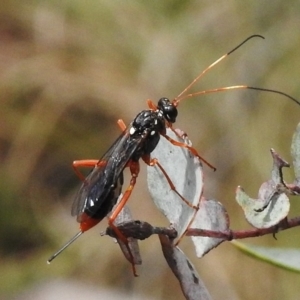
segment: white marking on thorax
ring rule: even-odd
[[[136,132],[136,128],[132,127],[131,127],[129,131],[129,134],[132,135]]]

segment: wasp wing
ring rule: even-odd
[[[74,200],[72,208],[72,215],[77,215],[79,218],[82,212],[87,212],[89,216],[101,219],[109,213],[121,192],[121,186],[123,182],[123,175],[122,173],[127,164],[136,150],[145,138],[145,136],[137,136],[133,137],[126,129],[119,137],[99,161],[99,165],[96,166],[86,178],[84,182],[81,186]]]

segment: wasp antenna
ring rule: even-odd
[[[247,86],[247,89],[249,89],[261,91],[270,92],[282,95],[286,97],[294,102],[298,105],[300,105],[300,101],[293,97],[283,92],[276,90],[263,88]]]
[[[81,235],[83,234],[83,231],[78,232],[75,236],[74,236],[60,249],[50,257],[47,261],[48,264],[62,252],[71,244]]]
[[[264,39],[264,37],[256,34],[257,35],[252,35],[247,38],[242,42],[234,48],[218,59],[201,72],[183,91],[173,100],[173,103],[176,107],[182,99],[187,98],[185,97],[180,97],[184,94],[202,77],[203,77],[206,72],[207,72],[224,59],[234,52],[244,44],[251,39],[257,37]]]
[[[282,95],[296,103],[298,105],[300,105],[300,101],[293,97],[283,92],[277,90],[264,88],[248,86],[246,85],[239,85],[235,86],[230,86],[212,89],[202,91],[189,94],[185,95],[178,99],[179,101],[184,99],[189,98],[196,96],[212,93],[221,92],[231,90],[250,89],[259,91],[275,93],[276,94]]]
[[[258,37],[264,39],[265,39],[262,35],[254,34],[256,35],[252,35],[247,38],[242,42],[226,54],[226,56],[227,56],[233,53],[234,52],[249,40],[253,38]]]

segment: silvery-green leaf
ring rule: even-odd
[[[289,199],[284,193],[278,194],[273,194],[269,200],[268,198],[269,203],[268,206],[261,210],[265,203],[265,200],[257,199],[253,199],[248,196],[241,187],[238,187],[236,191],[236,199],[239,204],[242,208],[244,212],[246,218],[249,223],[253,226],[257,228],[268,228],[273,226],[277,224],[286,217],[290,208],[290,204]],[[265,182],[261,188],[261,192],[266,189],[266,193],[271,191],[268,187],[269,182]]]
[[[296,180],[299,181],[300,181],[300,123],[299,123],[293,136],[292,141],[291,150],[291,154],[293,158],[293,162],[294,170],[296,176]]]
[[[190,228],[194,228],[210,230],[215,231],[227,231],[229,228],[229,218],[226,210],[223,205],[219,202],[214,200],[207,200],[202,196],[199,209],[190,227]],[[200,258],[212,249],[216,247],[225,240],[221,238],[216,238],[196,236],[192,236],[191,238],[194,244],[196,251],[197,256]]]
[[[191,300],[211,300],[211,297],[203,282],[199,276],[196,270],[191,262],[182,251],[181,249],[176,246],[164,235],[159,235],[164,256],[169,266],[179,281],[184,295],[186,299]]]
[[[199,159],[192,154],[188,149],[174,145],[162,136],[156,148],[151,154],[151,158],[156,158],[159,162],[169,177],[179,194],[187,200],[191,205],[198,206],[203,190],[203,178],[202,167]],[[180,239],[190,224],[196,212],[196,210],[185,203],[171,188],[165,176],[157,166],[152,167],[147,166],[147,179],[149,192],[155,204],[159,209],[168,219],[178,232],[178,239]],[[167,128],[167,135],[177,141],[185,143],[191,146],[190,142],[187,138],[181,139],[171,130]]]
[[[290,208],[290,204],[289,199],[284,192],[285,184],[282,175],[282,168],[290,165],[284,160],[271,148],[271,152],[273,159],[273,165],[271,173],[271,179],[263,183],[260,188],[258,194],[258,198],[254,199],[248,196],[241,187],[238,187],[236,191],[236,200],[243,210],[247,221],[256,228],[268,228],[277,224],[288,215]],[[283,191],[280,189],[283,188]]]

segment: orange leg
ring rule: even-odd
[[[85,180],[85,176],[80,172],[78,168],[83,167],[88,167],[93,168],[93,167],[105,165],[106,163],[105,161],[101,161],[92,159],[87,159],[85,160],[79,160],[73,161],[72,168],[73,166],[74,171],[76,174],[80,179],[80,180],[84,182]]]
[[[161,165],[156,158],[150,159],[151,158],[146,156],[142,158],[149,166],[153,166],[157,165],[164,175],[172,191],[174,191],[180,198],[183,201],[190,207],[194,209],[195,211],[194,217],[191,220],[187,227],[188,229],[192,223],[199,208],[199,202],[197,206],[193,205],[184,198],[176,189],[176,188],[167,173]],[[180,238],[177,240],[176,244],[177,246],[185,234],[186,233],[182,234]]]
[[[125,131],[127,127],[126,126],[123,120],[121,119],[120,118],[117,122],[118,125],[122,131]]]
[[[148,107],[152,110],[156,110],[157,108],[157,107],[153,102],[152,100],[148,99],[147,102]]]
[[[127,165],[130,169],[132,177],[131,178],[130,183],[128,187],[124,193],[123,196],[118,204],[116,208],[111,215],[108,222],[110,227],[114,230],[118,237],[125,245],[127,249],[130,256],[134,276],[137,276],[134,260],[133,256],[129,247],[128,241],[127,239],[114,224],[114,222],[116,218],[123,208],[127,202],[129,198],[136,183],[136,179],[138,176],[140,170],[139,163],[140,162],[132,162],[132,161]]]
[[[168,128],[172,131],[173,131],[174,134],[181,139],[184,139],[188,136],[187,133],[179,129],[181,132],[180,134],[178,131],[177,131],[173,129],[172,124],[168,124]]]
[[[199,155],[196,149],[187,145],[184,143],[176,141],[171,138],[165,134],[160,134],[163,136],[171,143],[176,146],[182,147],[187,149],[195,156],[200,160],[202,161],[208,166],[215,171],[216,171],[216,168],[213,166],[203,158]]]
[[[190,207],[194,209],[198,210],[198,206],[195,206],[193,205],[189,202],[177,191],[175,186],[167,173],[159,162],[156,158],[150,159],[150,157],[148,156],[143,156],[142,158],[146,164],[147,164],[150,166],[158,166],[161,171],[164,175],[172,191],[174,191],[181,199],[183,201]]]

